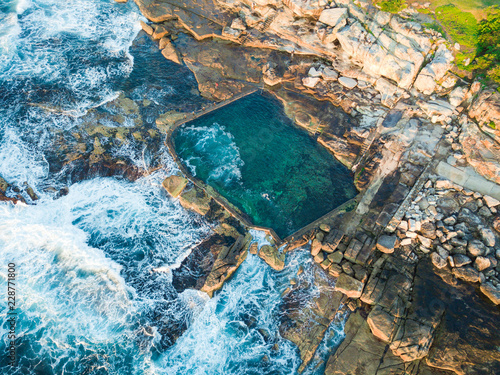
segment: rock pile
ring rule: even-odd
[[[450,268],[453,274],[458,278],[469,282],[482,284],[481,290],[496,304],[500,304],[500,281],[498,277],[500,270],[499,262],[500,256],[498,234],[493,225],[496,217],[500,202],[494,198],[469,191],[447,180],[433,178],[428,181],[412,203],[404,218],[400,223],[396,232],[401,245],[416,249],[419,254],[428,254],[434,266],[439,269]]]

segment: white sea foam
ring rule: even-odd
[[[0,79],[37,78],[49,82],[62,84],[77,94],[89,96],[88,91],[98,93],[98,101],[114,96],[107,81],[131,73],[134,61],[129,53],[129,48],[140,29],[139,21],[143,17],[136,11],[131,11],[129,4],[117,4],[106,1],[87,0],[59,2],[51,0],[26,0],[18,3],[11,13],[3,14],[0,24]],[[92,46],[102,58],[125,57],[123,61],[110,63],[106,68],[97,66],[87,66],[84,62],[88,57],[89,51],[81,46]],[[77,103],[91,108],[94,100]]]
[[[221,182],[227,185],[236,182],[240,182],[242,177],[241,172],[241,167],[245,164],[241,158],[240,151],[235,142],[232,134],[226,131],[224,127],[214,122],[212,127],[200,126],[202,127],[188,126],[182,130],[184,134],[197,140],[194,147],[198,155],[206,162],[210,163],[212,167],[207,180],[213,180]],[[193,157],[187,160],[192,173],[196,175],[195,161],[200,157]]]
[[[84,360],[79,350],[80,344],[97,357],[101,347],[117,347],[124,356],[133,349],[135,332],[140,314],[158,303],[165,303],[162,292],[145,294],[133,288],[123,275],[128,275],[130,266],[140,275],[142,283],[147,283],[155,268],[165,268],[176,262],[193,243],[200,240],[209,227],[204,223],[193,225],[195,217],[162,193],[160,186],[163,176],[159,173],[133,183],[107,178],[96,179],[72,185],[68,195],[54,201],[45,196],[34,206],[4,204],[0,206],[0,263],[16,263],[18,271],[19,305],[23,307],[19,336],[31,342],[40,358],[52,358],[53,365],[57,368],[57,361]],[[171,306],[187,318],[199,312],[206,298],[197,291],[183,293],[178,303]],[[149,351],[138,359],[133,373],[142,374],[150,366]],[[135,264],[128,259],[139,250],[152,252],[149,262]],[[5,301],[0,303],[0,317],[5,318],[6,307]],[[92,241],[101,243],[104,238],[102,249],[89,245]],[[6,269],[0,269],[0,279],[6,280]],[[120,244],[128,242],[135,245],[129,247]],[[161,278],[155,278],[155,283],[161,284]],[[111,367],[120,365],[118,359]]]

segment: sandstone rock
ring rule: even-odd
[[[380,361],[383,357],[384,365],[389,364],[389,370],[399,369],[400,373],[404,373],[404,365],[401,369],[402,362],[399,358],[394,356],[390,350],[387,350],[387,344],[376,338],[372,333],[366,319],[361,316],[359,311],[350,315],[345,326],[345,330],[346,336],[337,350],[332,354],[327,362],[324,375],[348,375],[357,374],[361,375],[384,374],[389,374],[389,372],[381,371]]]
[[[338,74],[334,69],[327,67],[325,67],[322,72],[322,78],[326,81],[333,81],[337,80],[339,75]]]
[[[474,257],[485,255],[487,250],[484,244],[480,241],[476,240],[471,240],[468,245],[467,250],[470,255]]]
[[[325,253],[320,251],[314,258],[314,261],[317,263],[322,263],[324,261],[325,257]]]
[[[469,266],[465,266],[467,267],[455,268],[453,269],[453,273],[456,277],[465,281],[472,282],[472,283],[479,282],[480,280],[479,272],[473,268]]]
[[[334,27],[338,25],[341,21],[346,19],[347,17],[347,9],[345,8],[335,8],[331,9],[324,9],[321,13],[320,18],[319,16],[319,21],[329,26]]]
[[[440,255],[437,253],[433,252],[430,256],[433,264],[436,268],[441,269],[447,266],[446,258],[444,258]]]
[[[452,66],[453,54],[448,50],[444,44],[440,45],[431,62],[426,65],[421,71],[415,80],[414,87],[425,94],[430,95],[434,90],[436,86],[436,81],[440,80]]]
[[[344,294],[350,298],[358,298],[361,296],[364,285],[363,283],[350,276],[345,274],[341,274],[338,278],[335,285],[335,290],[342,292]]]
[[[3,179],[0,175],[0,193],[5,194],[9,185],[6,181],[7,180]]]
[[[259,254],[258,252],[259,257],[263,259],[269,266],[278,271],[284,270],[285,262],[285,254],[280,253],[278,249],[274,246],[267,245],[263,245],[260,249]]]
[[[259,243],[255,242],[250,245],[249,250],[250,254],[255,255],[259,254],[258,253],[258,244]]]
[[[346,262],[342,264],[342,269],[346,275],[352,276],[354,273],[354,271],[350,262]]]
[[[468,257],[466,255],[458,254],[453,256],[453,262],[455,267],[461,267],[468,264],[472,263],[472,260]]]
[[[32,187],[26,184],[26,192],[32,201],[35,201],[39,199],[39,198],[35,192],[34,191]]]
[[[308,72],[308,76],[311,77],[321,77],[321,72],[314,67],[311,67]]]
[[[496,287],[490,283],[482,283],[480,287],[481,292],[487,296],[495,305],[499,305],[500,303],[500,288]]]
[[[338,277],[341,275],[342,271],[342,267],[338,264],[333,264],[329,269],[329,274],[334,277]]]
[[[222,250],[220,250],[210,272],[205,281],[201,290],[207,293],[211,296],[215,290],[220,289],[225,281],[236,271],[239,266],[245,259],[247,255],[248,244],[251,239],[251,235],[247,234],[246,236],[240,235],[235,242],[230,247],[222,246]]]
[[[481,237],[481,238],[486,246],[492,247],[495,246],[495,242],[496,242],[494,233],[488,228],[481,228],[479,232]]]
[[[331,227],[329,225],[325,224],[320,224],[320,230],[322,230],[324,232],[329,233],[331,229]]]
[[[165,47],[164,48],[161,52],[163,56],[167,59],[172,61],[178,64],[181,64],[181,60],[177,52],[177,51],[173,45],[169,40],[168,42],[164,42]]]
[[[397,237],[393,235],[394,236],[385,235],[381,235],[378,239],[376,246],[378,250],[379,250],[384,253],[388,253],[389,254],[394,252],[394,248],[397,240]]]
[[[306,77],[302,79],[302,83],[305,87],[309,88],[313,88],[319,83],[320,79],[319,77]]]
[[[486,195],[482,197],[483,198],[486,204],[489,208],[498,206],[500,203],[498,200],[490,196]]]
[[[344,254],[344,257],[348,260],[354,263],[358,255],[363,247],[363,245],[360,241],[356,239],[352,239],[347,248]]]
[[[246,26],[244,24],[243,20],[240,18],[236,18],[232,21],[231,26],[231,28],[237,30],[244,31],[246,30]]]
[[[467,87],[457,87],[449,94],[449,98],[450,104],[456,107],[460,105],[463,101],[464,100],[467,93],[468,89]]]
[[[431,222],[423,222],[421,226],[420,233],[425,237],[431,239],[435,239],[436,237],[436,229],[435,225]]]
[[[316,238],[315,238],[312,243],[311,248],[311,255],[314,257],[318,255],[322,248],[322,243]]]
[[[473,121],[468,121],[462,125],[462,131],[459,138],[467,161],[476,171],[478,173],[487,179],[500,185],[500,146],[496,140],[492,137],[493,134],[488,135],[481,131],[477,125]],[[484,130],[488,130],[486,126]]]
[[[419,241],[425,248],[432,249],[432,240],[428,238],[421,235],[418,235],[418,239]]]
[[[168,177],[163,181],[162,185],[173,198],[177,198],[182,192],[186,186],[188,182],[188,181],[185,177],[174,175],[172,175]]]
[[[154,31],[152,27],[144,22],[142,21],[140,21],[140,22],[142,29],[146,34],[151,35],[152,35]]]
[[[478,97],[474,102],[469,112],[470,117],[475,118],[482,125],[487,125],[491,123],[497,124],[497,130],[498,132],[500,121],[500,93],[492,89],[488,89],[481,92]]]
[[[338,264],[342,261],[343,257],[343,253],[339,251],[335,251],[334,253],[328,255],[327,258],[333,263]]]
[[[479,256],[475,259],[474,264],[474,268],[480,272],[490,267],[491,266],[491,262],[489,258],[480,256]]]
[[[159,44],[159,48],[163,50],[164,46],[162,46],[162,39],[167,39],[166,36],[170,34],[170,30],[166,27],[165,26],[160,24],[155,26],[155,30],[153,34],[153,39],[158,40],[160,40]]]
[[[349,89],[352,89],[357,86],[357,81],[354,79],[346,77],[340,77],[339,79],[338,77],[338,82],[345,87]]]
[[[317,232],[315,237],[318,241],[322,242],[324,240],[325,234],[323,232],[319,231],[320,232]]]
[[[188,210],[192,210],[196,212],[201,215],[206,215],[210,209],[210,204],[211,198],[205,191],[195,186],[189,190],[185,190],[180,194],[179,200],[182,206]]]
[[[406,246],[411,245],[412,241],[412,238],[404,238],[400,243],[401,246]]]
[[[433,334],[433,328],[429,325],[413,319],[406,319],[404,325],[402,324],[395,335],[390,345],[392,352],[406,362],[410,362],[425,357],[427,354],[433,339],[432,332]]]
[[[448,225],[450,226],[455,224],[456,222],[456,218],[454,216],[450,216],[444,219],[443,220],[444,224]]]
[[[379,306],[375,306],[373,310],[370,313],[367,318],[367,322],[374,336],[380,339],[385,342],[389,342],[393,334],[396,327],[396,321],[395,317],[389,314],[385,311]]]

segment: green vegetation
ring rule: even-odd
[[[424,26],[436,30],[453,43],[460,43],[460,51],[455,54],[455,62],[458,68],[471,72],[475,75],[489,81],[500,83],[500,6],[484,7],[490,4],[490,0],[474,1],[463,0],[458,2],[438,6],[435,10],[436,23],[423,24]],[[472,9],[473,14],[463,9]],[[475,19],[480,13],[479,22]],[[434,5],[441,2],[434,1]]]
[[[500,7],[489,7],[485,19],[481,20],[478,26],[477,52],[476,65],[475,69],[482,75],[485,75],[487,79],[489,79],[500,84]]]
[[[442,27],[439,23],[435,22],[431,22],[433,23],[423,23],[423,26],[430,29],[437,31],[439,33],[444,36],[446,35]]]
[[[462,11],[460,8],[452,4],[446,4],[448,5],[441,6],[436,9],[436,17],[446,31],[448,35],[453,41],[458,42],[461,46],[475,50],[478,28],[477,22],[475,18],[471,13]]]
[[[377,3],[380,7],[382,11],[393,13],[397,13],[406,8],[406,4],[405,0],[382,0],[377,2]]]

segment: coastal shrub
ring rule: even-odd
[[[405,0],[382,0],[377,2],[377,3],[382,11],[393,13],[397,13],[406,8],[406,4]]]
[[[500,84],[500,6],[492,6],[487,9],[486,14],[486,18],[480,21],[478,25],[477,50],[477,55],[475,68],[479,74],[483,75],[490,80]]]

